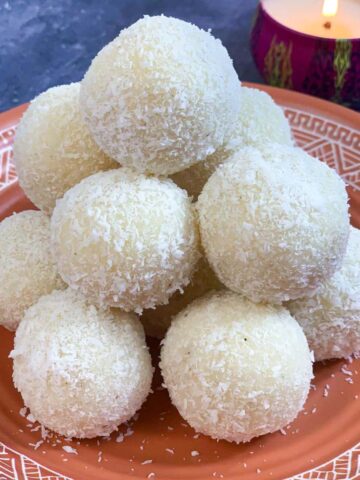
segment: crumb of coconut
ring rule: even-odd
[[[280,433],[283,435],[287,435],[287,432],[282,428],[281,430],[280,428]]]
[[[173,431],[175,429],[173,427],[169,426],[166,428],[170,431]],[[195,437],[194,436],[194,438],[195,438]]]
[[[101,451],[99,451],[98,454],[98,461],[99,463],[103,460],[102,457],[103,452]]]
[[[194,439],[198,439],[200,435],[199,433],[195,434],[193,437]]]
[[[149,459],[144,461],[140,464],[143,465],[152,464],[153,462],[153,460],[151,459]]]
[[[354,382],[352,378],[351,377],[347,377],[346,379],[345,377],[345,381],[349,383],[349,384],[353,384]]]
[[[315,391],[316,391],[316,385],[315,384],[311,384],[310,387],[312,389]]]
[[[245,463],[243,463],[245,469],[246,467],[247,469],[247,464]]]
[[[256,471],[257,474],[260,474],[261,473],[261,469],[259,468],[257,468]]]
[[[165,451],[173,455],[174,454],[174,450],[170,448],[166,448]]]
[[[24,430],[20,429],[17,430],[21,433],[24,433]]]
[[[335,374],[333,372],[331,375],[331,378],[335,378]]]
[[[312,414],[316,413],[317,409],[315,406],[311,411]]]
[[[41,435],[44,440],[48,438],[49,436],[49,432],[42,424],[41,427]]]
[[[63,462],[67,462],[68,460],[68,458],[63,458],[62,460]]]
[[[27,418],[27,419],[29,422],[34,423],[36,420],[32,414],[30,413],[29,413],[26,418]]]
[[[355,399],[357,400],[359,397],[358,395],[355,395],[354,398]]]
[[[141,451],[144,450],[144,446],[142,445],[139,447]]]
[[[19,412],[20,416],[25,417],[26,417],[27,413],[27,407],[24,407],[20,409]]]
[[[347,367],[347,365],[343,365],[341,368],[341,372],[346,375],[351,376],[353,375],[353,373],[345,367]]]
[[[155,478],[156,476],[157,475],[153,472],[152,472],[146,477],[149,479]],[[132,471],[134,470],[133,468]]]
[[[192,452],[191,450],[191,456],[194,457],[199,456],[199,452],[197,450],[193,450]]]
[[[330,386],[327,383],[324,388],[323,395],[324,397],[328,397],[329,393]]]
[[[39,425],[37,425],[37,426],[33,428],[29,431],[34,432],[35,432],[39,430],[40,430],[41,426]]]
[[[124,434],[124,437],[126,437],[130,436],[134,434],[134,430],[130,427],[129,426],[127,430]]]
[[[123,433],[119,433],[119,434],[116,439],[116,442],[119,443],[123,442],[124,438],[124,434]]]
[[[73,454],[77,455],[78,453],[76,449],[68,445],[64,446],[62,448],[66,453]]]
[[[29,443],[28,445],[32,447],[33,447],[34,450],[37,450],[41,444],[42,445],[44,443],[43,440],[41,440],[35,443]]]

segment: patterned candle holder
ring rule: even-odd
[[[337,102],[360,111],[360,39],[332,39],[318,37],[296,31],[278,22],[266,11],[261,0],[260,2],[255,17],[251,35],[251,49],[257,67],[266,82],[270,85],[295,90]]]

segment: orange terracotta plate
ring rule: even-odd
[[[347,480],[360,478],[360,360],[333,361],[316,365],[314,382],[305,408],[296,421],[280,432],[257,439],[244,446],[215,441],[195,433],[181,418],[171,405],[167,392],[162,389],[158,371],[154,383],[154,392],[140,411],[139,416],[108,439],[85,441],[71,441],[52,435],[43,440],[39,426],[25,417],[21,397],[14,389],[11,379],[12,366],[8,356],[13,344],[13,335],[0,327],[0,479],[51,479],[122,480],[138,478],[161,479],[187,479],[200,480],[222,478],[230,480],[295,479]],[[298,144],[336,169],[348,183],[353,224],[360,228],[360,114],[314,98],[283,90],[259,86],[272,95],[276,101],[284,107]],[[12,163],[11,147],[16,125],[25,106],[0,115],[0,220],[14,211],[32,208],[16,182],[16,173]],[[155,364],[158,356],[158,344],[150,341]],[[71,446],[75,453],[66,453],[63,446]]]

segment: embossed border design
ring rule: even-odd
[[[73,480],[69,477],[66,477],[38,463],[26,456],[8,447],[1,442],[0,443],[0,480],[16,480],[20,479],[29,480]]]

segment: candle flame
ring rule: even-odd
[[[324,0],[323,8],[322,12],[323,16],[328,17],[332,17],[336,15],[338,10],[338,0]]]

